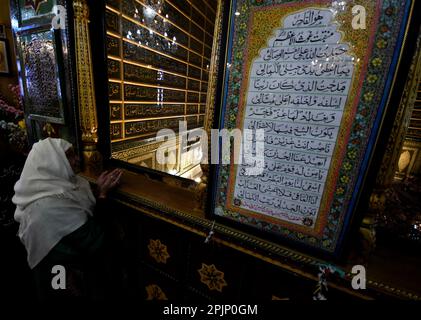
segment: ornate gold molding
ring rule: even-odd
[[[223,19],[222,10],[224,0],[217,1],[218,2],[215,26],[214,33],[214,37],[212,49],[212,55],[209,74],[209,82],[207,96],[207,100],[205,120],[204,126],[210,140],[210,135],[214,122],[215,116],[215,104],[216,89],[218,81],[219,62],[220,52],[222,40],[222,17]]]
[[[158,142],[156,143],[147,144],[139,146],[138,146],[131,148],[125,149],[121,151],[112,152],[112,157],[116,159],[124,161],[128,161],[130,158],[141,155],[145,155],[155,151],[165,142]]]
[[[209,73],[209,82],[208,87],[205,119],[204,126],[208,138],[207,145],[211,147],[211,130],[213,127],[215,119],[216,104],[219,102],[215,100],[217,90],[219,66],[219,58],[221,54],[223,15],[223,5],[226,0],[218,0],[214,33],[214,38],[212,48],[212,54]],[[208,181],[210,173],[210,168],[209,164],[202,164],[201,167],[203,172],[202,181],[198,187],[196,199],[197,199],[199,205],[195,210],[205,210],[206,199],[208,192]],[[210,163],[211,155],[211,148],[208,146],[208,160]]]
[[[102,157],[96,149],[98,141],[98,126],[96,105],[93,75],[91,52],[89,32],[88,26],[89,22],[89,10],[86,0],[77,0],[73,2],[74,14],[75,44],[78,96],[79,116],[79,120],[82,137],[85,171],[95,173],[100,171]]]

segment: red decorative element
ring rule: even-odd
[[[385,33],[389,31],[389,29],[388,25],[385,24],[380,27],[380,31],[383,33]]]

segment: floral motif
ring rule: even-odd
[[[9,85],[8,88],[13,98],[11,102],[0,94],[0,142],[8,144],[13,150],[25,155],[29,152],[28,147],[29,147],[24,117],[23,102],[19,85]]]
[[[224,272],[219,271],[215,266],[214,264],[210,265],[205,265],[207,264],[202,263],[202,267],[198,271],[200,275],[201,279],[201,282],[207,286],[211,291],[214,290],[221,292],[224,286],[227,286],[227,283],[224,278]]]
[[[160,240],[154,240],[150,239],[148,247],[150,256],[155,259],[158,263],[162,263],[165,264],[167,263],[167,259],[171,257],[169,255],[167,250],[167,246],[161,243]]]
[[[367,80],[370,84],[372,84],[376,82],[377,82],[378,78],[378,76],[373,74],[369,74],[371,75],[368,75]]]
[[[353,159],[355,159],[357,154],[356,150],[352,150],[348,152],[348,158]]]
[[[342,176],[341,178],[341,182],[345,184],[349,183],[350,182],[350,178],[347,176]]]
[[[380,67],[382,63],[382,59],[378,57],[376,59],[375,57],[372,61],[372,65],[377,68],[378,67]]]
[[[329,240],[324,240],[322,243],[323,246],[325,247],[329,247],[331,243],[331,241]]]
[[[376,44],[379,49],[383,49],[386,48],[388,43],[387,42],[385,39],[381,39],[376,43],[378,44]]]
[[[372,101],[374,97],[374,93],[372,92],[368,92],[364,94],[364,99],[366,102],[370,102]]]
[[[165,294],[162,290],[158,285],[153,284],[145,287],[148,297],[147,295],[147,300],[160,300],[160,301],[164,300],[168,300],[168,299]]]
[[[348,171],[352,169],[352,165],[348,162],[344,163],[344,166],[343,166],[346,171]]]

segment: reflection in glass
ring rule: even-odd
[[[110,128],[112,156],[117,159],[141,166],[194,180],[199,182],[202,174],[200,164],[203,152],[197,139],[184,145],[180,143],[180,121],[190,131],[204,126],[207,91],[215,21],[217,1],[194,0],[189,1],[167,0],[125,0],[119,1],[107,0],[106,12],[108,68],[110,111]],[[157,140],[157,133],[163,129],[172,129],[175,135],[165,140]],[[168,163],[159,162],[158,153],[165,141],[174,147],[167,148],[163,155]]]

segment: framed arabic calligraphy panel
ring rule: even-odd
[[[213,216],[229,220],[331,255],[339,254],[344,236],[354,213],[385,109],[393,81],[411,7],[411,0],[361,0],[359,10],[351,10],[355,3],[320,0],[295,1],[277,0],[232,0],[231,5],[223,97],[221,103],[220,129],[252,130],[252,136],[243,135],[243,152],[237,157],[232,150],[230,165],[218,165],[215,176],[216,182],[213,197]],[[244,156],[248,153],[252,155],[262,154],[258,161],[250,161]],[[362,10],[365,14],[363,22],[353,17]],[[260,164],[259,171],[249,170]]]

